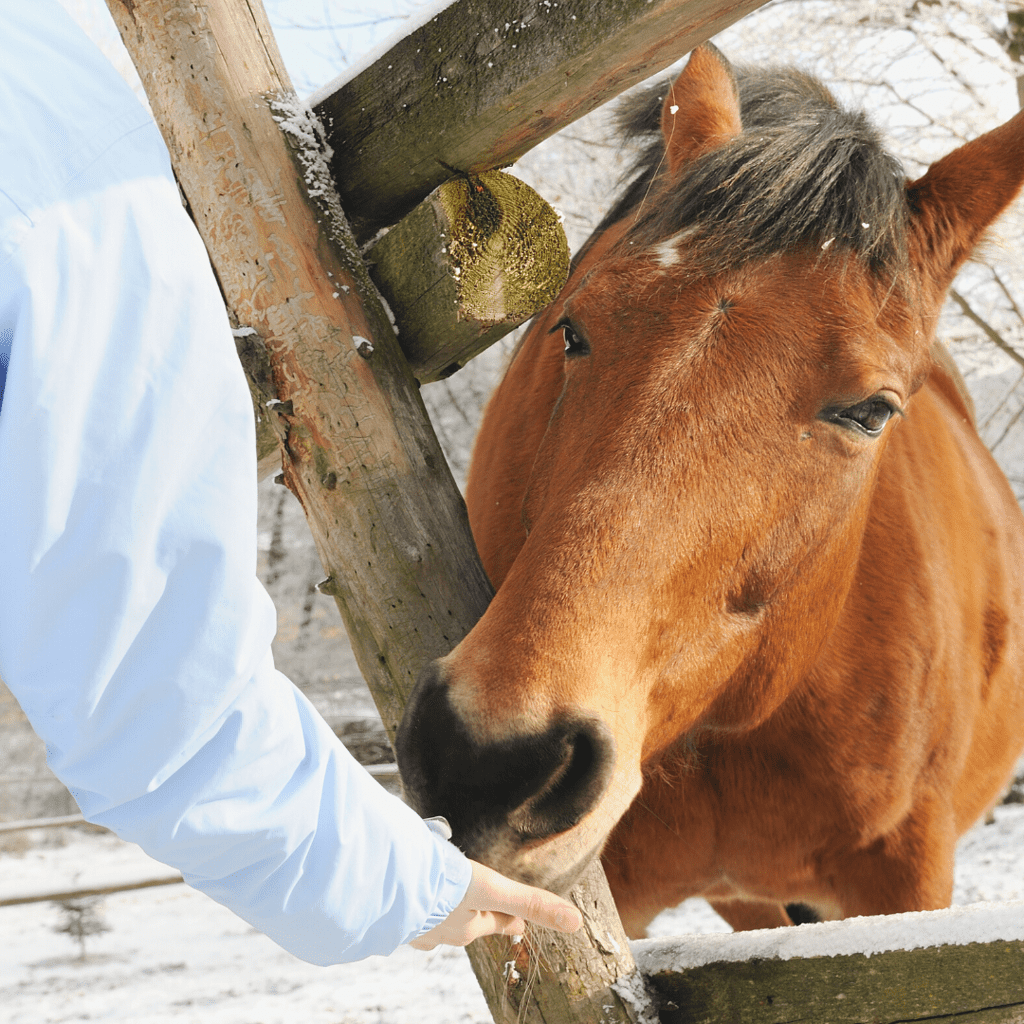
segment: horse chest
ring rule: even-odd
[[[659,891],[658,900],[669,906],[695,894],[712,898],[800,900],[812,892],[826,900],[830,889],[828,865],[838,850],[861,844],[907,812],[907,794],[894,792],[866,807],[839,768],[807,750],[797,757],[764,747],[731,744],[699,750],[647,777],[643,790],[612,835],[604,857],[617,899],[628,903],[634,893]]]

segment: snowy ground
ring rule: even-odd
[[[48,1024],[88,1020],[121,1021],[138,1024],[354,1024],[487,1024],[490,1018],[463,951],[444,948],[424,954],[405,947],[392,956],[324,969],[299,962],[208,898],[180,884],[112,895],[103,900],[99,910],[109,931],[88,938],[84,962],[71,938],[54,930],[64,923],[59,906],[47,902],[0,908],[0,1023],[5,1024]],[[170,871],[109,834],[67,829],[61,834],[33,832],[0,854],[0,899],[65,886],[98,887],[109,881],[162,876]],[[997,807],[995,824],[978,826],[961,842],[954,903],[1024,899],[1024,804]],[[692,900],[655,921],[652,936],[729,930],[703,901]]]

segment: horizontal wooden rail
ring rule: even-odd
[[[943,911],[864,918],[756,932],[646,940],[632,944],[638,965],[661,999],[661,1024],[780,1024],[791,1021],[813,1021],[817,1024],[888,1024],[949,1018],[974,1024],[1024,1024],[1024,901],[951,908]]]
[[[36,829],[59,827],[83,824],[88,824],[82,814],[44,818],[29,819],[6,822],[0,822],[0,834]],[[96,828],[103,828],[103,826],[92,826]]]
[[[106,827],[95,823],[89,822],[80,814],[54,817],[27,819],[5,822],[0,822],[0,834],[37,829],[42,829],[80,825],[84,824],[93,829],[107,831]],[[393,763],[363,765],[366,772],[375,778],[391,778],[400,776],[397,764]]]
[[[109,895],[120,892],[150,888],[174,884],[180,884],[184,881],[181,875],[176,875],[125,883],[117,883],[107,886],[47,892],[18,897],[0,898],[0,907],[12,906],[40,902],[62,902],[67,900]]]

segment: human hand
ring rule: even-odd
[[[526,921],[563,932],[574,932],[583,925],[581,912],[569,902],[549,892],[514,881],[476,861],[471,861],[473,872],[471,881],[463,900],[444,921],[408,944],[418,949],[429,950],[441,943],[456,946],[464,946],[478,937],[491,934],[514,935],[524,933]]]

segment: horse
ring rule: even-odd
[[[864,114],[843,109],[820,81],[792,69],[735,69],[712,45],[695,49],[678,78],[642,93],[624,114],[624,132],[645,145],[635,176],[576,258],[563,293],[530,327],[486,409],[466,486],[471,527],[496,593],[482,618],[453,651],[423,669],[398,732],[397,755],[409,800],[422,814],[446,816],[466,853],[526,882],[563,892],[600,856],[628,935],[639,938],[660,910],[702,895],[735,930],[945,907],[951,902],[956,839],[998,800],[1024,742],[1024,517],[1005,478],[978,437],[964,383],[934,335],[940,308],[953,276],[1024,181],[1024,113],[950,153],[910,182]]]

